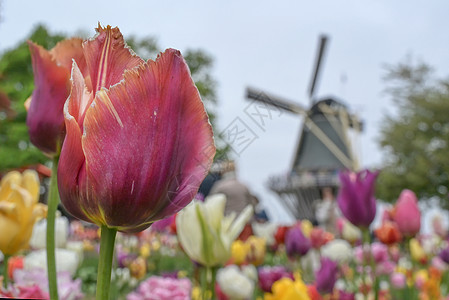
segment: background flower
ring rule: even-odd
[[[226,267],[219,269],[217,273],[217,282],[220,287],[220,290],[230,299],[252,299],[255,283],[242,272],[236,265],[230,265]]]
[[[141,283],[135,291],[129,294],[126,299],[129,300],[149,300],[162,299],[185,300],[190,300],[191,286],[190,280],[185,278],[181,279],[175,279],[167,277],[151,276],[146,280]]]
[[[46,217],[47,207],[39,202],[38,204],[40,184],[36,171],[27,170],[22,174],[16,171],[8,172],[2,179],[0,183],[0,249],[4,254],[11,255],[15,254],[20,250],[26,248],[32,233],[34,223],[41,218]]]
[[[317,290],[321,293],[332,293],[335,283],[337,279],[338,267],[337,263],[328,258],[321,258],[321,264],[320,269],[315,273],[316,283]]]
[[[77,62],[83,73],[87,73],[82,47],[82,39],[77,38],[73,38],[59,42],[54,48],[49,51],[38,45],[30,41],[28,42],[31,55],[35,88],[31,97],[26,101],[25,105],[28,111],[27,116],[27,124],[31,142],[38,148],[45,153],[53,155],[58,151],[57,146],[61,146],[64,136],[64,120],[63,107],[66,100],[70,93],[70,77],[73,59]]]
[[[413,191],[406,189],[402,191],[394,208],[393,215],[394,220],[397,224],[398,228],[403,235],[409,237],[415,236],[419,232],[421,225],[421,214],[418,205],[416,196]]]
[[[374,195],[375,189],[375,183],[378,173],[366,170],[356,173],[352,173],[348,171],[343,171],[339,173],[339,176],[341,184],[337,198],[338,204],[343,215],[355,226],[367,228],[373,222],[376,212],[376,199]]]
[[[238,236],[253,214],[252,206],[248,205],[241,213],[236,220],[235,213],[224,217],[226,198],[222,193],[206,197],[205,202],[200,202],[194,201],[177,215],[176,221],[177,227],[177,234],[182,247],[191,259],[205,266],[216,266],[224,263],[231,257],[231,244]]]

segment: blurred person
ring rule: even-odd
[[[255,208],[258,203],[258,199],[252,195],[246,185],[240,182],[237,178],[236,174],[236,170],[234,161],[228,161],[223,164],[223,171],[221,179],[215,182],[210,191],[210,195],[215,194],[221,193],[226,195],[227,201],[226,200],[225,215],[233,212],[240,213],[249,203]]]
[[[335,234],[337,233],[337,220],[340,215],[340,213],[337,202],[335,199],[334,190],[330,187],[324,187],[321,191],[321,200],[318,201],[315,208],[315,216],[319,226],[320,226],[330,233]]]

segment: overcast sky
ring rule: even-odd
[[[434,67],[439,76],[447,76],[449,72],[449,17],[449,1],[363,1],[359,0],[339,1],[194,1],[74,1],[41,0],[37,1],[0,0],[0,51],[13,47],[27,36],[36,24],[43,23],[53,32],[61,32],[71,35],[80,30],[93,34],[97,24],[118,26],[124,35],[155,36],[162,48],[201,48],[214,57],[213,75],[218,82],[219,124],[222,131],[240,121],[252,130],[254,141],[236,156],[240,177],[265,203],[272,202],[273,196],[264,186],[269,176],[286,173],[289,169],[298,140],[301,118],[287,113],[275,114],[261,128],[245,112],[249,102],[244,99],[245,87],[249,85],[279,95],[306,106],[309,104],[306,93],[312,70],[319,34],[326,33],[331,37],[318,90],[318,96],[335,95],[341,98],[364,120],[366,129],[358,142],[362,166],[371,167],[381,163],[382,156],[376,142],[378,128],[384,114],[391,109],[391,102],[382,92],[384,85],[381,80],[385,64],[394,64],[405,60],[408,54],[417,60],[422,60]],[[284,214],[275,212],[276,219],[284,218]]]

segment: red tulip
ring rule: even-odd
[[[63,106],[70,92],[70,76],[72,65],[72,59],[75,59],[82,72],[86,73],[86,64],[83,53],[82,46],[82,39],[74,38],[59,43],[49,51],[38,45],[30,41],[28,42],[31,54],[34,77],[35,88],[31,97],[27,100],[25,105],[28,111],[27,118],[27,125],[29,129],[30,140],[37,148],[46,153],[52,155],[58,151],[58,146],[61,146],[64,136],[64,125]]]
[[[285,237],[287,232],[290,228],[290,226],[279,226],[277,229],[275,234],[274,235],[275,240],[277,244],[277,245],[284,244],[285,240]]]
[[[318,227],[314,227],[311,232],[310,235],[310,239],[312,247],[316,249],[319,249],[334,238],[333,234],[330,233],[323,230],[322,228]]]
[[[417,202],[417,198],[413,191],[406,189],[401,192],[401,193],[393,211],[393,216],[394,220],[397,224],[400,231],[403,235],[408,237],[415,236],[419,232],[421,224],[421,214]]]
[[[91,81],[92,91],[88,79],[84,78],[77,64],[73,64],[71,93],[64,107],[66,136],[61,152],[58,170],[58,184],[62,203],[71,214],[80,219],[126,232],[137,232],[149,227],[153,222],[178,212],[193,199],[212,162],[215,152],[212,130],[200,96],[190,75],[188,67],[179,51],[170,49],[159,55],[156,61],[143,61],[126,47],[119,29],[99,26],[97,38],[84,42],[83,47]]]
[[[402,237],[401,232],[400,232],[396,223],[390,221],[386,221],[380,226],[382,227],[377,228],[374,232],[379,241],[387,245],[392,245],[401,241]]]

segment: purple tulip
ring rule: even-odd
[[[353,294],[353,293],[341,290],[339,290],[337,291],[338,299],[341,300],[354,300],[355,298],[355,294]]]
[[[367,228],[372,222],[376,214],[376,198],[374,197],[375,187],[375,183],[378,173],[379,172],[370,172],[368,169],[357,173],[353,173],[349,171],[343,171],[339,173],[340,180],[341,184],[338,196],[338,204],[343,215],[355,226]]]
[[[439,257],[447,264],[449,264],[449,247],[445,247],[447,248],[442,249],[440,253],[439,252]]]
[[[286,251],[288,256],[291,257],[300,256],[304,256],[310,249],[312,245],[310,239],[306,238],[302,231],[300,227],[295,226],[287,231],[285,239]]]
[[[316,286],[318,291],[323,294],[332,293],[336,280],[337,280],[338,264],[332,260],[328,258],[321,258],[321,266],[319,270],[318,269],[315,275],[316,279]]]
[[[261,289],[265,292],[271,292],[271,288],[274,282],[278,281],[280,279],[285,277],[294,280],[294,277],[292,273],[287,271],[284,266],[277,266],[271,267],[265,266],[267,267],[263,267],[259,268],[258,273],[259,284]]]

